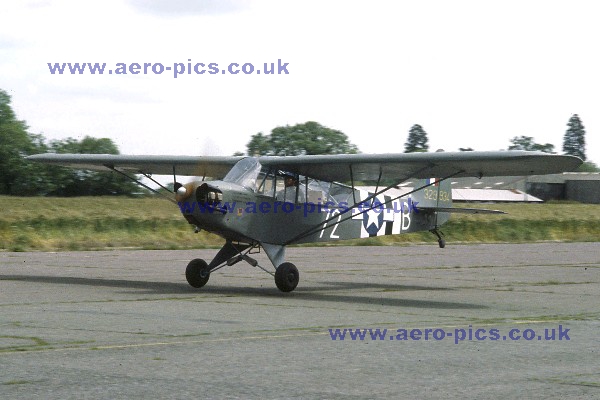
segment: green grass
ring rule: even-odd
[[[166,249],[178,249],[216,247],[220,245],[221,239],[205,232],[194,234],[192,228],[183,218],[177,206],[163,199],[145,198],[97,197],[63,198],[53,198],[31,197],[25,198],[0,196],[0,250],[17,251],[39,250],[44,251],[67,250],[85,250],[117,248]]]
[[[182,249],[220,247],[223,241],[216,236],[205,232],[194,234],[192,228],[182,217],[177,206],[163,199],[149,198],[89,197],[74,198],[10,197],[0,196],[0,251],[32,251],[85,250],[119,248],[156,249]],[[454,214],[449,222],[442,227],[448,243],[556,241],[600,241],[600,205],[560,203],[542,204],[470,204],[465,206],[497,209],[510,213],[506,215],[482,215]],[[435,242],[435,237],[427,231],[418,233],[329,243],[323,245],[341,244],[348,245],[392,245],[427,242]]]
[[[21,380],[12,380],[10,381],[4,382],[1,384],[6,385],[21,385],[26,384],[33,383],[33,381]]]

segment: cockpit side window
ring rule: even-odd
[[[345,202],[351,204],[353,197],[352,188],[346,185],[334,182],[324,182],[304,176],[295,174],[272,168],[264,167],[257,176],[255,190],[258,194],[269,197],[277,201],[282,201],[294,203],[300,203],[310,202],[315,204],[331,202],[337,206],[341,202]],[[285,183],[288,178],[293,178],[290,182]]]

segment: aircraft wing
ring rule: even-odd
[[[245,157],[187,156],[149,156],[127,155],[93,154],[63,154],[47,153],[28,156],[28,160],[49,164],[81,169],[104,171],[115,169],[125,172],[137,174],[148,174],[171,175],[205,176],[218,179],[225,176],[237,161]]]
[[[377,180],[379,176],[383,179],[446,177],[452,175],[456,177],[509,176],[538,175],[556,173],[575,170],[582,162],[578,157],[524,151],[474,152],[447,152],[425,153],[327,155],[280,156],[265,156],[258,158],[262,165],[308,176],[325,181]],[[242,156],[221,157],[217,156],[153,156],[90,154],[62,154],[46,153],[27,157],[28,160],[73,168],[95,170],[108,170],[117,169],[124,172],[150,174],[205,176],[218,179],[223,177]]]
[[[440,178],[452,175],[456,177],[513,176],[552,174],[575,170],[582,162],[579,158],[571,156],[555,155],[539,152],[517,151],[482,152],[471,151],[467,152],[406,153],[396,154],[367,154],[290,156],[286,157],[264,156],[259,158],[260,164],[326,181],[377,180],[380,175],[382,179],[417,178],[423,179],[433,177]]]

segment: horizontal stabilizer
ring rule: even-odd
[[[505,214],[507,213],[499,210],[495,210],[474,208],[465,208],[443,207],[416,207],[420,210],[426,211],[445,212],[450,213],[473,214]]]

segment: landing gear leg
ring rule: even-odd
[[[436,228],[429,231],[432,233],[438,238],[438,243],[440,248],[445,248],[446,242],[443,238],[444,234]]]
[[[294,264],[285,261],[285,250],[284,246],[261,243],[260,245],[265,251],[274,266],[277,266],[274,273],[259,265],[258,261],[248,255],[252,249],[258,248],[259,243],[242,244],[238,243],[234,245],[231,241],[227,241],[223,247],[209,264],[200,259],[195,259],[190,262],[186,269],[186,279],[191,286],[197,288],[203,287],[207,283],[212,272],[224,267],[234,265],[241,261],[245,261],[254,267],[258,267],[268,273],[274,276],[276,285],[281,292],[291,292],[296,288],[299,282],[299,274],[298,270]]]
[[[213,260],[208,265],[203,259],[193,259],[188,265],[186,269],[186,279],[191,286],[195,288],[201,288],[208,282],[211,272],[226,265],[232,265],[241,260],[240,252],[251,247],[250,245],[244,244],[233,245],[231,241],[227,241],[221,250],[217,254]]]

